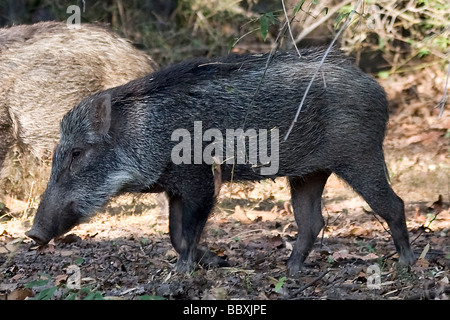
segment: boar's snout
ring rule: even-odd
[[[53,237],[46,237],[43,233],[39,231],[34,228],[31,229],[25,233],[25,235],[33,240],[39,245],[43,245],[48,243],[52,238]]]
[[[65,204],[59,203],[52,198],[48,198],[48,193],[46,193],[43,198],[39,206],[35,216],[32,228],[24,234],[34,240],[37,244],[42,245],[47,244],[51,239],[62,235],[81,222],[82,216],[78,210],[75,202],[71,201]]]

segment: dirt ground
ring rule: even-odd
[[[9,212],[0,207],[0,295],[0,299],[249,299],[255,300],[322,299],[366,299],[387,300],[410,299],[435,299],[448,300],[450,293],[450,214],[449,210],[450,164],[450,122],[449,101],[442,118],[438,119],[438,110],[432,108],[441,99],[445,75],[432,68],[419,74],[403,77],[392,77],[381,82],[388,92],[392,110],[385,147],[385,152],[394,190],[405,200],[407,223],[414,251],[419,260],[412,268],[405,268],[398,265],[394,247],[386,223],[376,217],[364,201],[333,175],[328,181],[323,199],[323,213],[326,225],[308,259],[305,269],[296,277],[287,276],[286,263],[295,240],[297,228],[289,201],[289,191],[284,179],[244,185],[236,184],[223,186],[217,208],[206,226],[201,243],[228,260],[233,267],[207,270],[200,268],[188,275],[175,273],[174,267],[177,257],[169,241],[167,216],[158,209],[156,198],[152,195],[136,196],[128,195],[119,197],[88,223],[78,226],[68,235],[40,249],[23,234],[31,226],[33,209],[37,203],[17,201],[11,198],[4,200]]]

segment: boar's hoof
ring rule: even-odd
[[[414,264],[416,260],[416,259],[412,250],[407,250],[409,251],[401,252],[399,259],[399,262],[402,264],[406,266],[410,266]]]
[[[206,249],[198,248],[196,254],[195,261],[179,258],[176,264],[176,271],[180,273],[188,273],[192,271],[199,265],[205,268],[230,267],[229,263],[223,259],[219,257],[214,253]]]
[[[288,275],[292,277],[298,274],[301,270],[303,266],[303,264],[298,261],[294,261],[290,259],[289,259],[287,264],[288,274]]]
[[[195,263],[192,261],[187,261],[179,258],[176,264],[175,268],[178,273],[186,274],[192,272],[195,268]]]

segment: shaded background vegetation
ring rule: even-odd
[[[163,66],[193,56],[208,56],[225,54],[230,51],[268,51],[286,17],[280,0],[111,0],[104,1],[86,0],[7,0],[0,3],[0,26],[49,20],[65,20],[72,14],[66,12],[69,5],[78,5],[82,10],[81,23],[93,22],[109,24],[111,28],[132,41],[147,52]],[[339,39],[339,46],[348,53],[353,55],[362,68],[369,72],[380,72],[380,76],[387,77],[390,73],[410,72],[436,64],[444,65],[448,61],[450,4],[447,0],[423,0],[411,1],[387,0],[375,1],[365,0],[359,7],[350,26]],[[292,23],[293,33],[297,45],[304,46],[330,43],[337,29],[358,1],[352,0],[285,0],[287,12],[290,18],[298,10]],[[292,40],[286,36],[282,46],[287,49],[292,46]]]

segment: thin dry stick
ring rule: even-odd
[[[250,110],[253,106],[256,98],[259,93],[261,86],[267,72],[269,66],[275,54],[281,45],[281,40],[285,34],[288,29],[290,30],[290,24],[295,18],[296,14],[295,13],[289,22],[288,16],[283,26],[281,27],[276,39],[275,40],[275,44],[268,55],[268,56],[264,70],[257,87],[252,98],[251,102],[247,108],[242,127],[244,130]],[[300,55],[298,48],[297,51]],[[283,5],[284,8],[284,2]]]
[[[345,22],[340,29],[328,47],[323,56],[320,62],[318,67],[314,73],[306,89],[296,113],[295,117],[290,126],[283,140],[286,141],[289,135],[298,119],[299,115],[307,96],[312,85],[325,60],[332,48],[334,44],[340,36],[343,31],[347,26],[350,22],[353,15],[355,13],[361,2],[361,0],[358,0],[355,6],[349,14]]]
[[[441,118],[443,114],[445,105],[446,104],[448,85],[448,83],[450,75],[450,61],[449,61],[447,73],[446,79],[445,83],[443,96],[441,100],[434,108],[441,108],[439,115],[439,118]]]
[[[326,15],[322,15],[320,18],[312,17],[315,18],[314,22],[305,24],[304,28],[302,28],[302,30],[295,40],[297,44],[301,42],[307,36],[319,26],[323,24],[326,21],[330,19],[333,15],[335,13],[341,8],[346,5],[352,2],[352,0],[348,0],[340,2],[333,7],[331,7]]]
[[[264,70],[250,103],[246,110],[242,126],[243,130],[245,128],[250,110],[253,107],[256,97],[260,90],[262,83],[264,79],[270,63],[272,60],[276,52],[279,48],[281,44],[281,40],[287,30],[287,25],[289,25],[289,21],[287,19],[285,23],[279,33],[275,41],[275,45],[270,52],[268,56]],[[234,177],[235,163],[233,163],[230,182],[230,187],[231,187]],[[294,19],[295,15],[294,16],[292,19]]]
[[[305,285],[301,287],[292,293],[291,296],[293,296],[297,295],[309,287],[313,285],[317,282],[321,280],[325,275],[329,273],[330,270],[325,270],[327,271],[322,272],[319,276],[311,281]]]
[[[292,32],[291,25],[290,27],[289,19],[285,6],[284,0],[281,0],[282,5],[286,20],[287,24],[287,27],[291,38],[294,46],[296,50],[299,57],[301,57],[301,54],[298,48]]]

